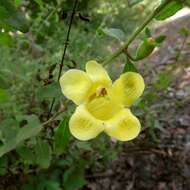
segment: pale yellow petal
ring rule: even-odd
[[[129,72],[122,74],[114,83],[112,87],[112,95],[119,98],[124,105],[128,107],[132,105],[142,94],[144,90],[145,86],[144,81],[141,75],[137,73],[133,72]]]
[[[116,113],[122,109],[122,106],[114,99],[108,95],[107,95],[103,97],[97,97],[89,101],[86,105],[87,110],[96,118],[100,120],[107,120],[114,116]]]
[[[63,74],[62,77],[60,79],[60,83],[63,94],[69,99],[71,99],[74,103],[78,105],[82,103],[88,96],[88,94],[90,91],[92,87],[92,82],[88,75],[83,71],[81,71],[76,69],[72,69]]]
[[[77,108],[75,112],[72,116],[69,122],[69,127],[72,135],[78,139],[83,141],[92,139],[94,138],[104,130],[104,127],[102,122],[96,119],[87,111],[83,105],[82,105],[78,107]]]
[[[102,65],[97,63],[96,61],[92,60],[88,62],[87,61],[86,67],[86,71],[89,76],[92,80],[93,82],[99,84],[103,86],[107,86],[111,85],[112,82],[108,74],[107,73],[107,72],[103,67]]]
[[[124,109],[116,115],[111,119],[105,123],[105,132],[110,136],[118,140],[123,141],[128,141],[133,139],[137,137],[140,131],[141,126],[139,120],[133,115],[129,109]]]

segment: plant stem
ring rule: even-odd
[[[69,42],[70,34],[73,21],[74,17],[78,2],[78,0],[75,0],[73,7],[72,13],[70,21],[69,26],[67,33],[65,44],[63,52],[61,61],[60,65],[59,70],[57,81],[59,82],[59,80],[61,76],[62,71],[64,63],[66,52]],[[55,102],[55,98],[53,98],[50,106],[48,117],[49,117],[51,113]]]
[[[58,112],[53,116],[49,119],[43,123],[42,122],[42,126],[45,126],[55,120],[55,118],[57,118],[62,112],[63,114],[63,111],[59,111],[61,112]]]
[[[152,20],[152,19],[156,17],[155,16],[159,14],[162,9],[170,2],[170,0],[166,0],[158,6],[150,16],[146,19],[144,23],[142,23],[132,35],[123,46],[122,46],[115,52],[104,60],[102,63],[104,66],[111,62],[111,61],[117,57],[122,53],[123,53],[123,51],[128,49],[129,46],[134,40],[144,29]]]

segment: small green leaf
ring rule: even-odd
[[[165,35],[161,35],[155,38],[155,43],[156,41],[157,45],[159,45],[165,41],[166,37]]]
[[[139,3],[143,1],[144,0],[128,0],[128,6],[131,7],[132,7]]]
[[[13,41],[11,36],[9,34],[0,32],[0,45],[11,46],[13,45]]]
[[[43,8],[43,1],[41,0],[33,0],[41,7],[39,8]]]
[[[22,4],[24,0],[15,0],[15,6],[18,7],[21,5],[22,5]]]
[[[165,7],[155,18],[158,20],[164,20],[172,16],[176,13],[183,8],[183,4],[181,2],[173,0],[174,1],[172,1],[167,5]]]
[[[37,94],[37,96],[40,100],[45,99],[50,99],[56,97],[57,97],[57,98],[62,96],[59,83],[55,82],[53,83],[52,83],[48,85],[42,87],[38,89]]]
[[[26,117],[28,124],[29,125],[22,127],[24,128],[17,128],[13,125],[16,125],[16,121],[12,120],[14,121],[11,120],[10,125],[7,124],[7,125],[4,124],[3,126],[8,126],[6,127],[10,129],[7,133],[7,136],[5,135],[4,134],[5,138],[3,144],[0,148],[0,157],[14,149],[21,143],[25,140],[37,135],[41,130],[42,128],[38,119],[35,115],[31,115]],[[4,133],[7,131],[5,127],[2,128],[0,124],[0,128],[3,133]],[[12,125],[14,126],[9,126]],[[11,139],[10,137],[11,134]]]
[[[27,120],[28,124],[28,125],[20,129],[17,135],[17,144],[25,140],[26,139],[31,138],[29,137],[35,136],[40,132],[42,128],[40,124],[39,119],[36,117],[38,116],[32,115],[28,116],[26,116],[25,119]]]
[[[20,148],[19,146],[17,150],[16,150],[19,155],[25,162],[29,164],[33,164],[35,161],[35,156],[31,149],[25,146],[21,146]]]
[[[148,38],[152,37],[151,30],[147,27],[145,30],[145,34],[147,38]]]
[[[84,186],[86,183],[84,172],[85,172],[85,164],[83,160],[81,160],[80,163],[79,163],[75,165],[70,167],[64,174],[64,180],[63,185],[65,190],[75,190],[80,188]]]
[[[58,155],[63,153],[65,151],[65,147],[66,147],[70,139],[71,134],[70,133],[68,124],[69,118],[67,117],[65,117],[61,122],[55,132],[55,151]]]
[[[6,156],[2,156],[4,157],[0,157],[0,176],[2,176],[6,174],[8,166],[8,157]]]
[[[113,28],[102,28],[100,29],[103,34],[111,37],[116,39],[120,41],[124,41],[125,39],[125,34],[121,29]]]
[[[5,89],[1,89],[0,87],[0,103],[3,103],[8,102],[10,98],[6,90]]]
[[[128,57],[127,56],[127,61],[124,67],[123,72],[123,73],[128,72],[137,72],[138,74],[138,71],[134,64],[130,61]]]
[[[156,46],[156,43],[154,39],[152,38],[148,38],[144,40],[139,46],[136,52],[136,58],[134,59],[138,60],[141,60],[149,56],[153,51]]]
[[[36,160],[36,164],[37,164],[42,168],[48,168],[50,164],[51,160],[51,149],[48,143],[40,139],[38,139],[37,143],[34,149],[35,150]]]

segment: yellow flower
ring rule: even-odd
[[[86,72],[80,70],[74,69],[68,70],[60,79],[60,83],[63,94],[69,99],[70,99],[78,106],[76,109],[69,122],[69,127],[71,132],[73,136],[80,140],[88,140],[94,138],[103,131],[112,137],[118,140],[122,141],[126,141],[131,140],[138,136],[141,126],[139,120],[130,112],[129,107],[142,95],[144,88],[144,81],[140,74],[133,72],[127,72],[121,75],[113,84],[105,69],[99,64],[95,61],[91,61],[87,62],[86,67]]]

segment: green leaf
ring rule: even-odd
[[[38,116],[32,115],[28,116],[26,116],[25,119],[27,120],[28,124],[28,125],[22,128],[18,131],[17,138],[17,144],[23,141],[24,141],[24,140],[37,135],[40,132],[42,128],[40,124],[39,119],[36,117]]]
[[[158,20],[164,20],[172,16],[176,13],[183,8],[183,4],[181,2],[173,0],[174,1],[172,1],[167,5],[165,7],[155,18]]]
[[[26,163],[31,164],[35,163],[35,156],[31,149],[25,146],[21,146],[20,148],[19,146],[17,150],[16,150],[19,155]]]
[[[3,75],[0,73],[0,88],[5,89],[9,88],[11,86],[9,84]]]
[[[43,8],[43,1],[41,0],[33,0],[41,7],[39,8]]]
[[[55,145],[55,150],[56,154],[59,154],[57,155],[64,153],[65,149],[65,148],[67,145],[70,139],[71,134],[70,133],[68,124],[69,118],[67,117],[65,117],[61,122],[55,132],[55,142],[54,147]]]
[[[45,189],[48,190],[61,190],[59,182],[50,180],[51,181],[46,181],[46,184]]]
[[[11,36],[9,34],[5,33],[2,33],[1,31],[0,36],[0,45],[11,46],[13,45],[13,41]]]
[[[161,35],[155,38],[155,42],[159,45],[165,41],[166,37],[165,35]]]
[[[42,168],[48,168],[50,164],[51,160],[51,149],[48,143],[42,140],[43,139],[38,139],[36,146],[34,147],[36,158],[36,164],[37,164]]]
[[[116,39],[120,41],[124,41],[125,39],[125,34],[121,29],[113,28],[102,28],[100,29],[102,33],[106,35]]]
[[[2,26],[6,28],[8,27],[9,28],[15,29],[25,33],[26,31],[27,33],[29,29],[29,25],[24,15],[18,11],[17,11],[15,6],[14,6],[12,1],[8,0],[0,0],[0,26]]]
[[[58,82],[53,82],[55,83],[52,83],[48,85],[42,87],[38,89],[37,93],[37,97],[41,100],[46,99],[51,99],[55,97],[56,98],[58,98],[62,96],[61,90],[60,86]]]
[[[145,34],[147,38],[148,38],[152,37],[151,30],[147,27],[145,30]]]
[[[42,128],[38,119],[35,115],[31,115],[26,117],[28,124],[29,125],[22,127],[24,128],[15,128],[15,126],[11,128],[11,126],[7,125],[6,127],[10,129],[9,130],[7,133],[8,136],[4,135],[6,130],[4,126],[2,130],[2,127],[0,126],[1,131],[3,131],[3,134],[5,138],[3,142],[3,144],[0,148],[0,157],[14,149],[21,143],[25,140],[37,135],[41,130]],[[12,119],[10,124],[9,124],[16,125],[16,120],[15,123],[12,123]],[[12,135],[12,138],[10,138],[10,135]],[[3,125],[5,126],[5,124]]]
[[[128,0],[128,6],[131,7],[143,1],[144,0]]]
[[[8,94],[6,90],[5,89],[1,89],[0,87],[0,103],[4,103],[9,101],[9,99],[10,99]]]
[[[15,6],[18,7],[21,5],[22,5],[22,4],[24,0],[15,0]]]
[[[136,58],[134,59],[138,60],[141,60],[149,56],[153,51],[156,46],[156,43],[154,39],[152,38],[148,38],[144,40],[139,46],[136,52]]]
[[[2,156],[4,157],[0,157],[0,176],[2,176],[6,174],[8,166],[8,160],[7,156]]]
[[[10,140],[8,139],[12,139],[16,136],[14,135],[17,134],[19,128],[18,124],[16,120],[12,118],[8,118],[6,119],[2,121],[1,121],[0,125],[1,137],[1,141],[4,143],[6,143]]]
[[[70,167],[64,174],[64,180],[63,185],[65,190],[75,190],[80,188],[84,186],[86,183],[84,172],[85,170],[85,164],[83,160],[81,160],[80,163],[79,163],[75,165]]]
[[[128,72],[137,72],[138,74],[138,71],[134,64],[130,61],[128,57],[127,56],[127,61],[124,67],[123,72],[123,73]]]

